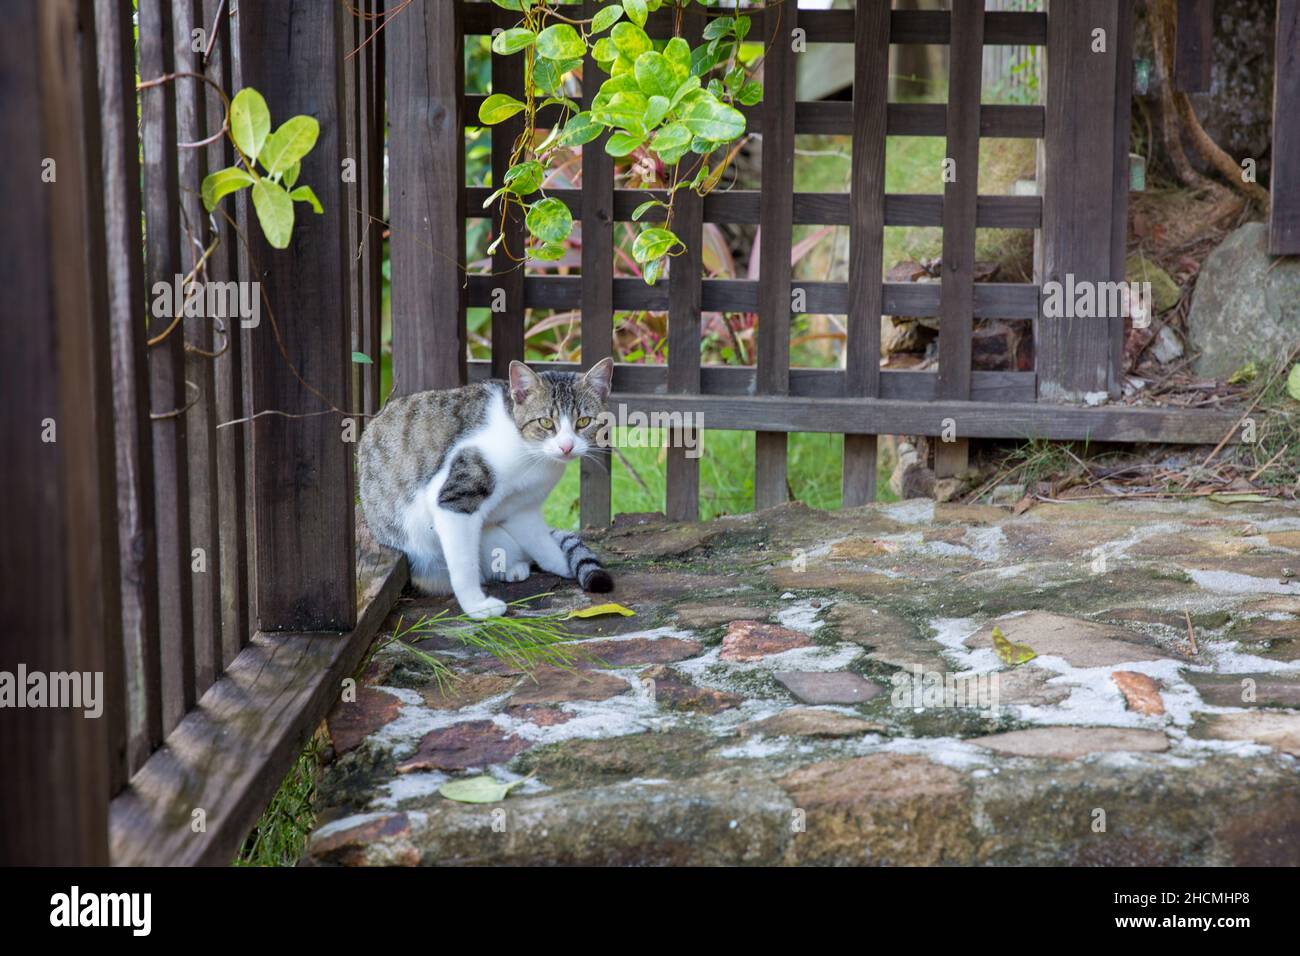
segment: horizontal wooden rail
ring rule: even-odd
[[[1042,200],[1037,196],[986,195],[978,197],[977,228],[1036,229],[1041,226]],[[902,227],[938,227],[942,225],[943,195],[936,194],[890,194],[885,197],[884,225]],[[715,223],[759,224],[761,190],[716,190],[704,198],[703,221]],[[802,193],[794,194],[794,225],[849,225],[850,198],[848,193]],[[614,191],[614,222],[632,221],[638,205],[653,199],[666,201],[667,193],[663,190],[618,189]],[[469,187],[466,192],[469,218],[496,218],[496,204],[483,208],[492,191],[489,187]],[[561,199],[575,216],[581,214],[582,190],[564,188],[546,190],[547,197]],[[638,222],[663,221],[664,209],[656,207],[645,213]]]
[[[985,45],[1033,46],[1045,44],[1047,36],[1047,15],[1042,13],[988,11],[985,15]],[[895,44],[948,44],[951,34],[949,11],[914,11],[894,10],[890,16],[890,43]],[[852,43],[854,36],[854,10],[799,10],[799,26],[806,30],[807,41],[811,43]],[[516,25],[520,19],[518,15],[484,2],[464,2],[463,7],[464,30],[467,35],[490,34],[492,30]],[[663,10],[650,15],[646,29],[651,38],[662,39],[672,36],[671,11]],[[731,14],[730,5],[711,14],[716,15]]]
[[[984,138],[1038,139],[1044,137],[1045,107],[1032,105],[986,105],[980,110],[980,136]],[[890,103],[887,109],[887,134],[893,136],[942,137],[946,132],[947,105],[942,103]],[[800,135],[852,135],[852,101],[802,101],[795,104],[795,134]],[[479,109],[487,96],[479,94],[467,94],[465,98],[465,122],[469,127],[478,125]],[[537,110],[538,126],[549,128],[564,121],[561,106],[553,105]],[[747,130],[752,133],[762,133],[761,108],[745,107],[740,110],[747,117]]]
[[[1025,320],[1036,318],[1039,306],[1039,288],[1031,284],[997,283],[976,283],[974,294],[974,317]],[[939,315],[941,282],[922,283],[884,283],[883,314],[907,317],[931,317]],[[529,276],[524,283],[525,307],[548,309],[577,309],[581,306],[582,276]],[[709,279],[702,282],[701,309],[706,312],[738,312],[758,310],[758,283],[754,280]],[[650,286],[636,277],[620,277],[613,279],[613,306],[615,310],[667,311],[669,294],[666,282]],[[794,281],[791,288],[805,290],[804,312],[810,314],[847,314],[849,289],[847,282]],[[487,274],[473,274],[468,277],[469,306],[490,306],[498,278]]]
[[[1036,386],[1034,372],[974,371],[971,395],[977,400],[988,402],[1029,402],[1034,400]],[[931,401],[937,396],[937,375],[931,371],[881,370],[881,398],[911,401]],[[706,366],[701,367],[700,393],[704,395],[733,396],[753,395],[756,391],[756,371],[754,366]],[[790,368],[790,395],[802,397],[842,397],[846,395],[846,372],[841,369]],[[617,364],[615,368],[614,383],[615,393],[668,394],[668,365]],[[490,364],[487,360],[474,360],[469,363],[470,381],[481,381],[491,377]],[[547,362],[544,368],[554,371],[581,371],[583,367],[580,363]]]
[[[661,395],[615,393],[610,401],[629,412],[701,414],[704,429],[873,434],[942,435],[949,420],[955,421],[958,435],[968,438],[1038,439],[1215,444],[1240,420],[1240,414],[1229,412],[1123,406],[1095,408],[1044,403],[1017,403],[970,401],[902,401],[883,399],[773,396]]]
[[[381,624],[407,582],[406,561],[397,553],[376,546],[359,524],[357,623],[350,633],[259,632],[176,727],[110,806],[110,854],[113,865],[228,865],[310,737],[339,696],[343,679],[353,674]],[[195,833],[194,821],[202,819],[204,830]]]

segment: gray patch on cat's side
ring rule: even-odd
[[[460,450],[452,460],[446,480],[439,492],[437,500],[439,505],[451,511],[466,514],[473,514],[493,492],[495,485],[494,477],[484,457],[476,450],[469,448]]]

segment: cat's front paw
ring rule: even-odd
[[[527,561],[521,561],[514,564],[506,573],[505,580],[512,583],[525,581],[529,578],[531,571],[531,564]]]
[[[480,601],[461,602],[461,607],[466,616],[478,620],[505,615],[507,605],[502,600],[485,595]]]

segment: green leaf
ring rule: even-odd
[[[606,152],[612,157],[622,157],[631,153],[644,143],[646,137],[642,134],[633,134],[621,132],[616,132],[609,137],[606,144]]]
[[[651,209],[657,207],[666,207],[666,204],[658,200],[649,200],[637,206],[633,214],[633,221],[639,221],[643,215]]]
[[[561,139],[564,145],[569,146],[583,145],[596,139],[603,133],[605,128],[602,124],[595,122],[589,112],[583,112],[575,115],[569,120],[564,129]]]
[[[1295,400],[1300,401],[1300,364],[1296,364],[1291,370],[1288,376],[1287,384],[1286,388],[1289,395]]]
[[[603,37],[596,42],[592,49],[593,58],[608,72],[610,64],[614,63],[619,55],[617,48],[609,37]]]
[[[241,168],[232,166],[212,173],[205,177],[201,185],[201,197],[208,212],[213,211],[220,199],[229,194],[240,190],[256,182],[256,178]]]
[[[704,39],[709,40],[717,39],[729,35],[732,31],[735,24],[734,18],[730,16],[723,16],[711,20],[705,28],[702,35]]]
[[[257,90],[250,87],[241,90],[232,100],[230,111],[231,134],[240,151],[251,161],[256,160],[269,134],[271,121],[266,102]]]
[[[532,7],[532,0],[492,0],[496,5],[504,9],[517,12],[525,12]]]
[[[666,269],[669,259],[665,256],[646,264],[643,274],[643,279],[646,284],[653,286],[663,274]]]
[[[291,199],[295,201],[309,203],[316,214],[323,214],[323,209],[321,203],[309,186],[304,185],[296,188],[289,194]]]
[[[763,92],[763,86],[756,82],[748,82],[744,84],[736,95],[736,100],[746,106],[754,106],[762,100]]]
[[[503,177],[504,183],[510,191],[520,196],[527,196],[537,191],[540,187],[544,176],[545,170],[541,163],[536,161],[525,161],[509,168]]]
[[[665,55],[654,51],[649,51],[640,55],[635,61],[634,72],[640,90],[647,96],[659,96],[670,98],[674,95],[680,84],[687,77],[679,76],[675,68]]]
[[[674,122],[663,127],[656,136],[652,143],[651,148],[666,164],[671,165],[677,163],[689,148],[692,140],[692,136],[687,128],[679,122]]]
[[[691,94],[698,91],[701,86],[699,78],[695,76],[689,76],[678,88],[671,100],[670,108],[675,109]]]
[[[534,246],[530,251],[532,258],[543,261],[556,261],[562,258],[565,254],[566,250],[563,243],[546,243]]]
[[[282,180],[282,184],[287,188],[292,188],[296,182],[300,174],[301,168],[301,163],[295,162],[285,170]]]
[[[472,778],[449,781],[440,787],[439,793],[446,798],[454,801],[479,804],[500,802],[506,798],[510,790],[522,783],[524,779],[502,784],[489,775],[484,775]]]
[[[713,142],[724,142],[733,140],[744,134],[746,122],[743,114],[709,95],[701,95],[692,100],[683,111],[681,120],[694,136]]]
[[[291,237],[294,221],[293,201],[288,193],[279,185],[263,178],[258,180],[253,186],[252,196],[255,209],[264,234],[269,244],[276,249],[283,249],[287,247]]]
[[[643,264],[662,257],[666,255],[676,247],[683,244],[674,233],[667,229],[660,227],[651,227],[641,232],[637,237],[633,245],[633,257],[639,263]]]
[[[578,618],[583,619],[613,614],[626,617],[635,615],[635,611],[616,603],[607,603],[579,609],[570,610],[564,619]]]
[[[654,48],[652,42],[644,30],[635,24],[627,21],[623,21],[614,26],[610,36],[619,53],[633,62],[642,54]]]
[[[1024,663],[1035,658],[1037,654],[1029,645],[1021,643],[1014,643],[1007,639],[999,627],[995,625],[991,635],[992,643],[997,656],[1005,663],[1012,666]]]
[[[544,243],[559,243],[567,239],[572,229],[573,219],[568,207],[558,198],[546,198],[532,204],[525,218],[525,224],[529,231],[535,238]]]
[[[533,31],[525,28],[517,27],[504,30],[493,38],[491,48],[494,53],[505,55],[510,55],[521,51],[533,45],[537,38],[537,34]]]
[[[525,104],[512,96],[497,93],[488,96],[479,108],[479,121],[488,126],[499,124],[525,109]]]
[[[642,93],[616,93],[603,107],[597,108],[593,103],[592,115],[595,120],[607,126],[628,130],[639,129],[649,108],[649,101]]]
[[[671,105],[669,99],[663,96],[652,96],[649,101],[647,111],[643,120],[644,126],[648,129],[652,129],[659,125],[668,113]]]
[[[580,58],[586,53],[587,45],[575,28],[571,24],[552,24],[535,37],[537,52],[545,58],[553,60],[564,60]]]
[[[290,166],[300,161],[314,146],[318,138],[320,129],[319,122],[313,117],[302,115],[292,117],[280,126],[267,140],[259,160],[270,176],[282,173]]]
[[[598,11],[591,22],[591,33],[602,33],[618,21],[623,15],[624,11],[622,7],[615,4],[611,4]]]
[[[674,37],[668,42],[663,51],[664,56],[672,63],[676,71],[685,76],[690,74],[691,60],[691,52],[689,44],[680,37]]]
[[[626,10],[628,18],[633,21],[639,26],[644,27],[648,14],[647,5],[645,0],[622,0],[624,9]]]
[[[353,363],[360,364],[372,365],[373,361],[369,356],[362,352],[357,351],[353,351],[351,357]]]

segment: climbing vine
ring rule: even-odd
[[[670,257],[686,249],[672,229],[673,199],[682,188],[704,195],[716,186],[744,138],[747,120],[737,106],[752,106],[762,99],[762,86],[751,78],[756,62],[744,47],[752,19],[740,13],[738,0],[729,14],[711,17],[695,47],[682,37],[683,11],[692,4],[709,5],[705,0],[623,0],[609,3],[588,19],[570,18],[571,7],[544,0],[494,0],[495,5],[521,14],[519,23],[498,33],[492,41],[493,56],[524,56],[523,98],[495,91],[480,106],[479,121],[490,127],[522,114],[524,132],[514,141],[508,170],[484,205],[497,204],[503,224],[512,206],[521,211],[530,242],[528,250],[506,250],[512,259],[559,260],[573,227],[573,217],[563,201],[545,195],[544,184],[557,151],[589,144],[608,132],[604,150],[614,158],[645,158],[665,171],[667,200],[649,199],[634,211],[634,221],[656,207],[664,209],[663,224],[641,226],[631,249],[648,285],[662,276]],[[574,77],[588,52],[605,76],[585,111],[571,97]],[[650,14],[664,7],[675,8],[674,36],[665,42],[652,40],[644,28]],[[546,130],[539,119],[542,109],[559,108],[562,120]],[[488,251],[493,253],[506,239],[502,229]]]

